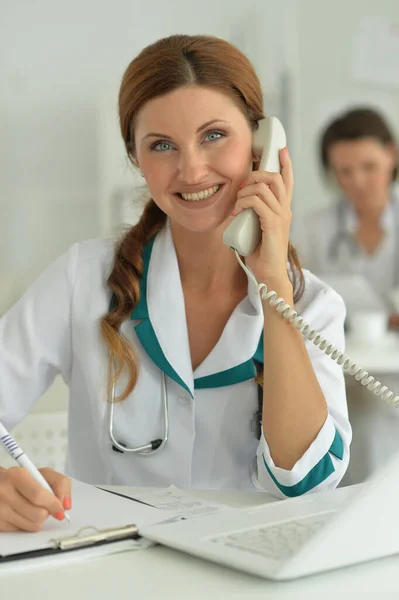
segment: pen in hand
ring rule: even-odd
[[[29,472],[33,479],[54,495],[54,492],[43,476],[33,463],[12,437],[3,425],[0,422],[0,440],[8,453],[20,466],[25,468]],[[64,513],[66,518],[70,523],[70,516],[65,510]]]

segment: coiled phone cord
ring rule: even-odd
[[[343,354],[343,353],[309,325],[290,305],[286,304],[283,298],[279,298],[274,290],[268,291],[266,284],[262,283],[258,284],[257,280],[241,259],[239,253],[235,251],[237,259],[243,269],[256,286],[262,299],[268,301],[284,319],[288,320],[293,326],[301,332],[305,340],[309,340],[339,365],[342,366],[343,370],[352,376],[376,396],[396,408],[399,408],[399,397],[371,375],[365,370]]]

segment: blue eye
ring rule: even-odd
[[[216,131],[212,131],[214,132],[211,132],[206,135],[206,139],[207,139],[212,142],[215,141],[225,136],[220,132]]]
[[[152,150],[160,152],[164,152],[169,150],[173,147],[170,144],[165,141],[161,141],[156,143],[151,146],[151,150]]]

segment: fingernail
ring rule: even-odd
[[[64,512],[63,511],[58,511],[60,512],[54,513],[53,517],[60,521],[64,520],[65,516]]]
[[[63,506],[65,510],[70,510],[72,507],[72,502],[71,497],[67,496],[66,496],[63,501]]]
[[[284,147],[283,150],[287,153],[285,154],[289,154],[289,152],[288,147]]]
[[[231,216],[235,216],[235,211],[233,210],[230,214]]]
[[[241,190],[245,185],[245,182],[241,183],[243,184],[239,184],[241,185],[239,186]]]

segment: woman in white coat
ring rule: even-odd
[[[246,262],[258,281],[273,289],[337,346],[343,346],[344,307],[341,297],[308,272],[303,273],[289,240],[293,178],[288,149],[280,151],[281,174],[260,172],[252,148],[252,134],[263,115],[260,83],[245,55],[223,40],[200,36],[170,36],[144,49],[125,71],[119,98],[121,131],[129,158],[142,172],[152,196],[138,224],[130,229],[118,244],[98,239],[75,245],[49,268],[0,322],[0,421],[10,428],[23,418],[59,372],[70,388],[67,474],[91,483],[267,490],[281,498],[336,487],[348,466],[351,432],[348,420],[342,370],[261,299],[258,290],[221,239],[224,229],[244,208],[252,208],[259,217],[263,239]],[[70,479],[47,469],[43,470],[58,499],[39,486],[22,467],[0,472],[0,530],[38,530],[49,513],[55,516],[71,506]]]
[[[399,326],[399,318],[392,302],[392,296],[399,287],[399,198],[395,185],[398,169],[398,151],[394,136],[387,123],[379,113],[369,108],[357,108],[344,113],[329,124],[321,135],[320,150],[321,161],[327,176],[333,177],[340,190],[340,194],[329,205],[306,215],[303,221],[295,223],[295,240],[304,265],[318,275],[343,274],[359,274],[364,276],[387,307],[390,327]]]
[[[328,206],[305,216],[304,220],[296,223],[295,240],[303,264],[322,278],[332,274],[358,274],[364,277],[379,298],[388,315],[387,327],[399,328],[398,302],[399,270],[399,198],[395,185],[398,168],[398,149],[392,131],[379,113],[369,108],[355,108],[341,115],[329,124],[321,135],[320,152],[322,165],[328,175],[333,177],[340,189],[340,195]],[[399,446],[399,411],[377,399],[357,382],[350,380],[349,411],[353,432],[352,455],[350,467],[345,478],[345,483],[357,483],[363,480],[386,461]],[[399,366],[397,375],[379,373],[377,378],[397,395],[399,388]],[[349,313],[349,330],[351,325]]]

